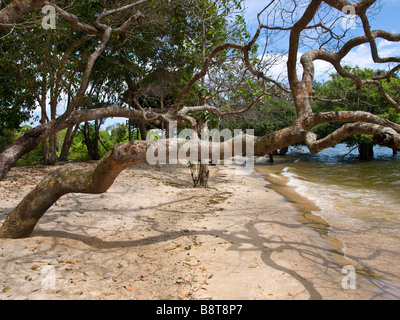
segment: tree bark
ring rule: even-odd
[[[358,147],[359,155],[360,159],[365,160],[371,159],[374,156],[373,145],[371,144],[361,142]]]
[[[145,122],[143,121],[138,121],[138,126],[140,133],[140,139],[142,140],[146,140],[147,132],[145,125]],[[139,136],[138,134],[138,138],[139,140]]]
[[[0,229],[0,238],[24,238],[29,236],[44,213],[62,196],[69,193],[81,193],[98,194],[107,191],[122,170],[134,164],[146,161],[147,152],[150,146],[154,146],[158,152],[166,151],[166,158],[163,160],[168,160],[170,154],[178,154],[181,146],[189,142],[185,139],[165,139],[167,140],[147,141],[134,141],[128,142],[117,147],[108,152],[93,169],[85,170],[81,170],[71,169],[68,165],[52,172],[46,177],[30,192],[26,196],[15,209],[10,212]],[[228,152],[232,155],[242,154],[242,147],[239,151],[235,149],[235,141],[239,140],[244,145],[250,141],[254,141],[253,137],[243,135],[222,143],[211,143],[207,145],[210,153],[219,150],[221,158],[225,156],[223,150]],[[197,157],[201,157],[202,142],[198,140],[191,142],[193,147],[197,147],[198,152]],[[170,148],[175,150],[170,153]]]
[[[209,178],[209,169],[208,164],[200,163],[196,164],[191,164],[190,166],[191,172],[191,176],[193,181],[194,187],[198,187],[198,186],[206,188],[210,187],[209,186],[208,182]]]
[[[0,34],[7,28],[12,26],[15,24],[27,14],[33,11],[37,11],[41,7],[42,7],[45,1],[43,0],[15,0],[1,10],[0,11]]]
[[[105,192],[112,184],[121,171],[131,164],[146,161],[147,142],[130,142],[112,150],[91,170],[75,170],[68,168],[59,169],[54,171],[41,181],[21,202],[7,217],[0,229],[0,238],[24,238],[30,235],[39,220],[48,209],[62,196],[68,193],[72,192],[96,194]]]
[[[179,154],[178,150],[185,144],[190,143],[197,148],[197,160],[202,159],[201,150],[205,147],[209,147],[209,154],[219,153],[221,160],[242,154],[248,143],[254,143],[254,154],[260,154],[264,155],[277,149],[283,148],[296,142],[305,141],[311,152],[315,153],[323,149],[334,145],[348,136],[356,134],[377,134],[382,144],[400,150],[400,135],[393,129],[369,123],[357,123],[345,125],[332,134],[320,140],[311,131],[306,131],[296,122],[292,126],[262,137],[257,137],[246,135],[239,135],[228,141],[222,142],[208,142],[200,140],[188,141],[184,139],[163,139],[155,141],[131,141],[113,149],[104,156],[97,166],[90,170],[74,170],[65,167],[54,171],[40,182],[7,217],[3,225],[0,229],[0,238],[19,238],[28,237],[41,217],[61,196],[71,192],[78,193],[103,193],[110,187],[120,172],[130,165],[146,161],[149,147],[155,147],[154,153],[161,154],[164,150],[166,157],[162,160],[167,160],[170,154]],[[203,170],[204,177],[202,181],[206,181],[207,175]],[[171,153],[170,149],[176,149]]]
[[[68,160],[69,152],[76,134],[79,128],[79,125],[77,125],[73,128],[74,127],[69,127],[67,130],[64,140],[63,145],[61,151],[60,157],[60,161],[66,161]]]
[[[57,134],[54,134],[49,137],[49,146],[48,153],[45,165],[55,165],[57,161],[57,157],[56,155],[57,147],[56,149],[57,143]]]

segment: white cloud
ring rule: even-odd
[[[357,66],[363,69],[365,68],[378,69],[384,69],[389,67],[389,64],[378,64],[373,62],[371,51],[369,44],[363,44],[354,49],[344,58],[343,63],[354,67]],[[400,49],[400,43],[391,42],[384,40],[380,40],[377,44],[378,52],[379,56],[383,58],[386,57],[399,57]]]
[[[383,0],[383,4],[385,5],[392,6],[400,6],[400,1],[398,0]]]

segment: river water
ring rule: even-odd
[[[267,166],[275,169],[275,176],[279,175],[284,177],[288,186],[293,187],[298,194],[313,201],[318,206],[311,212],[324,219],[330,226],[329,235],[343,243],[343,251],[345,256],[374,271],[397,286],[400,286],[400,155],[393,156],[389,148],[375,147],[374,152],[375,156],[373,160],[360,161],[357,149],[344,157],[350,150],[344,145],[339,145],[333,148],[327,149],[316,155],[312,155],[305,149],[292,147],[286,157],[278,157],[276,164]],[[260,162],[258,167],[268,168]]]

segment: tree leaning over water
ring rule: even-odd
[[[383,81],[390,81],[400,68],[400,57],[380,57],[376,42],[378,38],[393,42],[400,42],[400,34],[395,34],[382,30],[372,30],[368,16],[376,9],[377,0],[364,0],[353,3],[343,0],[318,0],[294,1],[268,1],[264,9],[258,16],[259,26],[254,36],[244,43],[227,41],[212,48],[205,58],[199,71],[186,81],[167,110],[146,109],[138,104],[136,109],[121,108],[113,106],[90,110],[73,110],[29,132],[0,156],[0,169],[3,177],[11,166],[5,159],[11,155],[16,155],[22,146],[36,146],[52,133],[86,121],[115,116],[157,122],[166,122],[175,121],[187,123],[193,128],[198,124],[196,115],[205,111],[213,114],[218,118],[228,115],[243,113],[256,105],[264,96],[265,92],[257,96],[244,108],[233,110],[224,110],[216,105],[207,104],[207,98],[201,105],[185,105],[185,99],[191,91],[207,74],[218,54],[234,51],[240,53],[244,65],[248,73],[262,81],[268,94],[275,90],[291,94],[297,119],[290,125],[267,135],[256,137],[241,135],[223,143],[212,143],[212,148],[222,150],[226,146],[235,156],[238,152],[235,147],[235,142],[244,146],[250,141],[254,141],[254,152],[258,155],[263,155],[299,142],[304,142],[312,154],[332,146],[353,135],[362,134],[373,136],[375,143],[396,150],[400,150],[400,125],[366,111],[336,111],[314,112],[309,102],[316,99],[338,103],[343,99],[327,99],[315,96],[313,89],[315,70],[315,61],[320,60],[330,63],[341,77],[353,80],[355,92],[370,86],[376,87],[380,94],[396,112],[400,113],[400,105],[384,90]],[[56,170],[47,177],[21,201],[19,205],[9,214],[0,230],[0,237],[9,238],[17,238],[29,236],[37,222],[50,206],[61,196],[70,192],[101,193],[107,190],[121,171],[128,166],[146,160],[146,151],[157,142],[145,141],[135,141],[126,143],[112,150],[92,169],[88,171],[64,169]],[[268,47],[278,34],[285,35],[288,45],[286,69],[287,77],[286,84],[278,81],[259,67],[251,58],[252,49],[258,40],[264,39]],[[391,66],[385,73],[366,80],[342,66],[342,61],[351,50],[365,43],[370,47],[372,57],[375,63]],[[76,27],[90,34],[103,37],[96,51],[99,57],[112,36],[117,36],[125,22],[119,27],[110,27],[101,22],[103,18],[123,9],[107,10],[100,15],[94,25],[80,24],[78,18],[57,7],[57,13]],[[325,123],[344,123],[326,137],[319,139],[311,130],[316,126]],[[344,15],[352,12],[352,19],[359,24],[362,34],[357,36],[351,36],[351,28],[347,28],[345,23],[339,23]],[[298,71],[298,52],[306,52],[300,56],[301,76]],[[165,144],[167,148],[176,148],[168,138]],[[135,20],[132,15],[127,21],[136,21],[139,16],[138,12]],[[0,25],[4,16],[0,14]]]
[[[322,101],[313,101],[312,107],[315,112],[323,112],[328,110],[335,111],[365,111],[396,123],[400,123],[399,115],[391,105],[380,93],[377,87],[364,86],[359,90],[354,90],[354,84],[352,80],[341,77],[338,73],[332,73],[329,80],[322,83],[318,83],[314,84],[315,91],[320,96],[332,99],[336,97],[341,97],[342,101],[335,103],[330,103]],[[374,142],[373,136],[365,135],[355,135],[347,138],[343,141],[350,147],[354,148],[358,148],[360,158],[363,159],[373,158],[373,152]],[[389,81],[382,81],[381,84],[385,91],[387,93],[397,101],[399,97],[400,79],[395,73]],[[365,69],[345,67],[345,70],[354,73],[363,80],[367,80],[384,74],[386,72],[367,68]],[[333,132],[343,125],[342,123],[325,123],[312,129],[319,137],[323,137]]]

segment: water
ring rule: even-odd
[[[311,155],[308,151],[301,149],[291,149],[283,161],[282,174],[289,179],[288,185],[293,186],[299,194],[314,201],[321,210],[312,213],[318,215],[328,222],[331,227],[329,235],[341,241],[344,245],[345,255],[358,263],[379,273],[386,279],[391,281],[400,286],[400,155],[394,156],[389,148],[374,147],[375,158],[370,161],[359,161],[357,150],[344,157],[350,150],[344,145],[339,145],[334,148],[327,149],[317,155]]]

